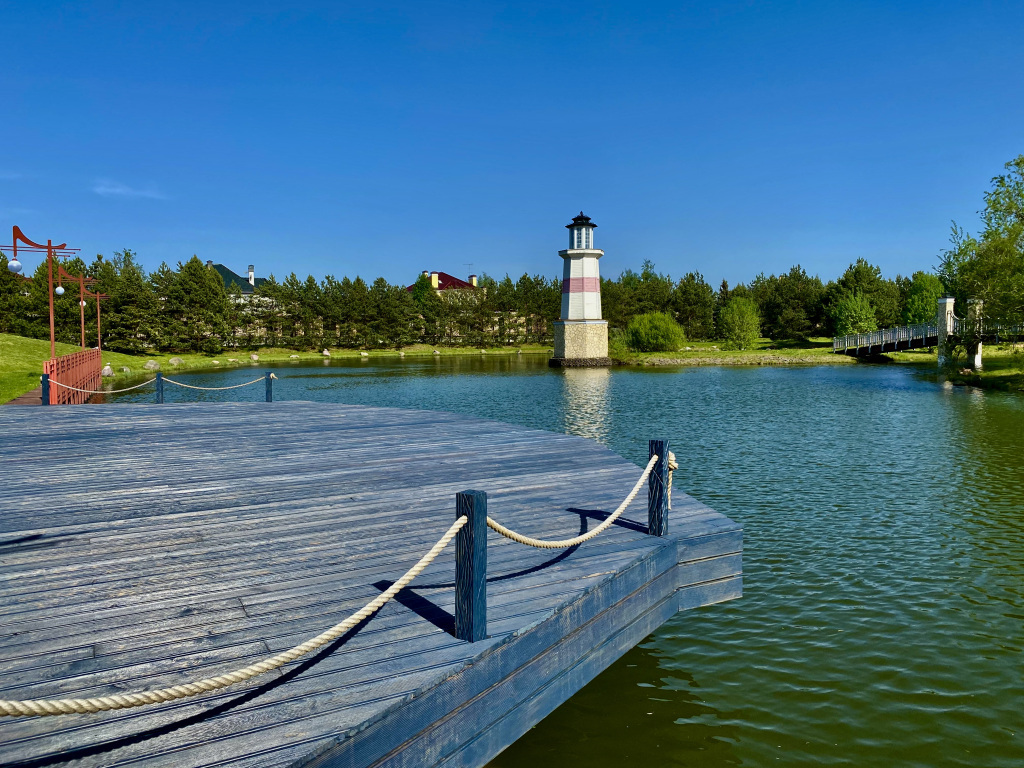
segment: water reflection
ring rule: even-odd
[[[580,692],[544,719],[543,724],[512,745],[489,764],[489,768],[519,768],[523,766],[639,766],[648,767],[698,765],[732,766],[740,764],[732,745],[741,735],[737,726],[703,699],[701,685],[691,674],[681,671],[665,672],[663,655],[651,642],[631,650]],[[607,694],[611,689],[617,693],[611,701]]]
[[[609,368],[568,368],[563,371],[563,400],[564,430],[567,433],[592,439],[606,444],[608,436],[610,407],[609,402],[609,386],[611,374]]]

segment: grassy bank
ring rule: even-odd
[[[937,353],[933,350],[914,350],[888,354],[883,356],[896,363],[921,366],[936,375],[957,385],[967,385],[1007,391],[1024,392],[1024,345],[998,344],[986,344],[983,349],[983,367],[981,371],[972,371],[963,357],[944,371],[939,371],[937,367]]]
[[[723,350],[721,342],[686,342],[682,349],[675,352],[635,353],[613,343],[609,352],[616,363],[630,365],[740,365],[815,365],[850,364],[853,359],[843,355],[832,354],[832,339],[815,338],[804,342],[782,342],[759,338],[748,350]]]
[[[108,364],[115,370],[115,376],[104,380],[113,383],[114,389],[150,373],[142,367],[150,359],[158,363],[165,374],[173,371],[249,367],[263,363],[323,360],[322,351],[304,352],[278,348],[263,348],[255,350],[260,360],[255,364],[250,359],[251,351],[226,351],[219,355],[179,354],[158,354],[135,356],[103,351],[103,364]],[[39,386],[43,362],[49,359],[50,346],[48,340],[31,339],[7,334],[0,334],[0,403],[4,403]],[[415,345],[399,350],[374,350],[330,349],[331,359],[396,358],[403,354],[407,356],[433,356],[435,349],[443,356],[462,355],[481,355],[481,348],[452,348]],[[550,354],[550,346],[524,345],[519,347],[485,349],[486,354]],[[56,344],[57,355],[70,354],[80,349],[77,345]],[[182,361],[175,366],[170,363],[173,357]]]
[[[972,386],[1018,392],[1024,392],[1024,344],[986,344],[983,349],[983,367],[981,371],[972,371],[961,356],[957,364],[942,372],[943,377],[955,384]],[[898,363],[928,365],[934,369],[937,365],[936,353],[919,350],[890,354],[889,358]]]

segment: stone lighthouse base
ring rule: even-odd
[[[608,356],[608,331],[607,322],[602,320],[582,321],[559,321],[554,323],[554,355],[549,361],[550,367],[592,367],[609,366],[613,363]]]

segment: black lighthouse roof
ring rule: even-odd
[[[582,211],[577,216],[573,218],[572,223],[566,226],[566,228],[572,228],[582,226],[593,228],[597,228],[597,225],[592,223],[591,217],[584,215]]]

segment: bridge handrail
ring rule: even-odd
[[[853,334],[833,338],[833,351],[837,352],[904,341],[920,340],[938,336],[938,325],[934,323],[923,323],[914,325],[902,326],[865,333]],[[993,334],[1009,336],[1024,336],[1024,324],[1016,324],[982,321],[981,326],[981,334]],[[976,327],[977,321],[953,316],[950,330],[952,335],[963,336],[965,332]]]
[[[879,345],[901,341],[908,341],[926,338],[937,334],[937,325],[928,323],[918,324],[879,330],[867,333],[850,334],[833,339],[833,352],[844,351],[848,349]]]

